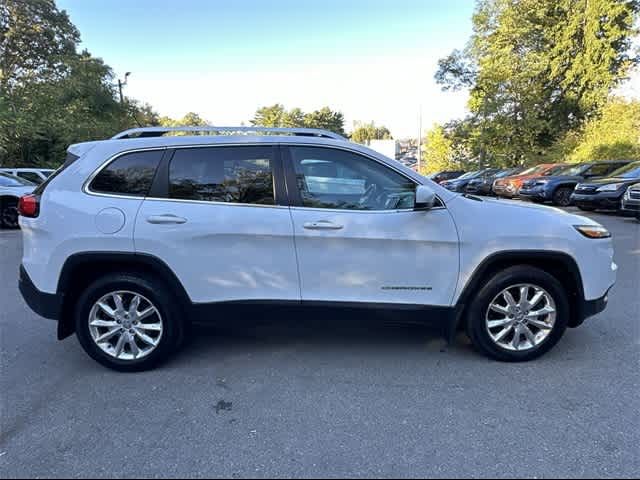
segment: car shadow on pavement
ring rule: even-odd
[[[258,319],[245,316],[234,317],[233,322],[199,323],[193,325],[187,343],[176,361],[181,362],[200,357],[207,357],[231,354],[277,351],[288,348],[303,347],[309,351],[325,350],[327,355],[344,350],[365,352],[378,351],[402,351],[442,354],[455,349],[456,354],[465,352],[470,355],[475,355],[466,336],[460,334],[455,343],[450,344],[446,341],[441,329],[436,325],[400,319],[384,312],[315,314],[309,313],[303,316],[279,313],[272,315],[266,315]]]

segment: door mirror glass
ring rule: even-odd
[[[416,187],[415,198],[415,209],[428,210],[434,207],[436,200],[436,195],[434,191],[428,186],[424,185],[419,185]]]

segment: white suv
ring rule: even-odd
[[[617,273],[609,231],[593,221],[548,207],[480,199],[451,192],[392,160],[334,134],[318,130],[202,127],[177,129],[193,134],[165,136],[177,130],[157,127],[126,131],[109,140],[71,146],[66,164],[20,204],[25,249],[20,278],[20,290],[33,311],[57,321],[60,340],[75,332],[87,353],[101,364],[125,372],[149,368],[168,357],[180,344],[192,320],[218,320],[233,314],[242,306],[334,307],[381,308],[413,313],[416,318],[440,323],[450,339],[463,327],[477,348],[492,358],[505,361],[531,360],[553,348],[565,331],[604,309]]]

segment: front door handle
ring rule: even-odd
[[[320,220],[322,221],[308,222],[303,225],[305,229],[314,230],[339,230],[343,228],[343,225],[336,224],[330,221]]]
[[[151,224],[183,224],[187,222],[187,219],[170,214],[164,214],[162,215],[155,215],[147,217],[147,222]]]

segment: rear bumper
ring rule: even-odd
[[[37,314],[45,318],[53,320],[58,320],[61,314],[63,302],[63,296],[60,294],[53,294],[45,293],[37,289],[23,266],[20,266],[19,289],[27,305]]]
[[[592,208],[612,210],[616,210],[620,208],[621,202],[621,194],[616,192],[608,193],[610,192],[601,192],[594,194],[582,194],[574,193],[571,198],[574,205]]]

